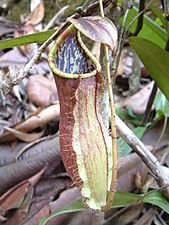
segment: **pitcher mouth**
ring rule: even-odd
[[[99,62],[96,58],[90,51],[83,42],[80,35],[80,32],[76,30],[76,28],[72,25],[70,25],[56,40],[49,53],[48,58],[48,62],[51,69],[56,76],[58,76],[69,79],[75,79],[82,78],[80,79],[88,78],[94,76],[99,72],[101,71],[101,66]],[[93,64],[94,70],[90,72],[84,73],[67,73],[59,69],[56,64],[55,60],[57,51],[61,46],[62,44],[69,35],[76,35],[78,43],[83,50],[89,58]]]

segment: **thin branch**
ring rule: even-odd
[[[86,16],[91,15],[98,10],[99,6],[99,1],[95,2],[91,4],[86,8],[86,5],[90,2],[87,0],[86,1],[83,6],[78,7],[76,8],[76,12],[80,14],[82,16]],[[112,4],[116,4],[117,0],[104,0],[103,3],[103,8],[106,8],[110,3]]]
[[[124,17],[121,30],[119,39],[117,47],[114,58],[113,59],[112,65],[115,66],[115,69],[113,73],[113,79],[115,79],[118,67],[119,61],[120,61],[120,57],[123,46],[123,40],[125,32],[125,25],[126,21],[129,11],[129,10],[131,7],[131,5],[128,5],[128,7],[124,15]]]
[[[136,19],[140,18],[145,11],[154,0],[150,0],[150,2],[145,6],[143,10],[142,10],[137,14],[138,15],[134,17],[129,24],[125,30],[125,25],[129,10],[132,6],[132,5],[129,1],[128,6],[128,7],[125,13],[122,26],[120,35],[118,44],[115,54],[113,61],[113,67],[115,67],[115,69],[113,73],[113,79],[115,79],[116,75],[119,62],[122,48],[123,46],[124,38],[128,35],[126,35],[128,31],[135,21]],[[140,29],[141,25],[140,23],[138,28]],[[142,5],[141,7],[143,7]]]
[[[120,135],[124,140],[124,141],[130,145],[133,149],[141,158],[149,169],[152,174],[157,182],[160,188],[166,193],[167,188],[169,185],[169,170],[167,167],[160,165],[160,164],[155,156],[147,149],[146,148],[139,138],[132,132],[120,118],[116,115],[116,124],[117,130],[118,130]],[[169,198],[168,194],[167,197]]]
[[[115,213],[109,217],[108,216],[108,220],[107,218],[102,225],[112,224],[110,223],[113,222],[115,218],[116,218],[121,215],[123,214],[121,213],[124,213],[129,209],[132,207],[137,206],[140,204],[141,204],[143,203],[135,202],[137,203],[132,203],[125,207],[120,209]]]
[[[88,7],[90,2],[92,1],[90,0],[85,0],[85,1],[82,7],[82,9],[84,12],[86,7],[87,8]]]
[[[167,0],[163,0],[164,4],[164,13],[166,18],[169,19],[169,15],[168,6],[168,1]]]
[[[157,90],[157,86],[155,82],[154,82],[152,90],[150,94],[149,99],[147,103],[146,109],[142,120],[142,125],[144,125],[148,122],[150,115],[153,103],[156,96]]]
[[[144,12],[139,15],[136,28],[133,34],[133,36],[137,36],[140,31],[141,31],[143,24],[144,14],[145,0],[140,0],[139,5],[139,13],[143,11]]]
[[[16,160],[20,160],[19,159],[23,154],[24,152],[25,154],[25,150],[26,151],[33,146],[41,142],[45,141],[58,137],[58,134],[56,134],[49,136],[45,136],[34,141],[28,144],[21,149],[20,150],[17,154],[15,158]]]
[[[125,32],[124,36],[126,36],[126,34],[129,30],[131,26],[132,26],[136,19],[138,19],[148,8],[152,3],[154,0],[149,0],[151,1],[147,3],[147,4],[142,11],[141,11],[131,20],[126,29]]]
[[[52,19],[51,19],[43,30],[44,31],[46,31],[55,26],[56,20],[60,18],[63,14],[69,7],[69,5],[67,5],[65,6],[56,13]]]

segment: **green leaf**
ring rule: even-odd
[[[162,24],[166,30],[169,35],[169,22],[165,17],[160,11],[157,7],[153,7],[152,5],[151,9],[154,14],[159,18]]]
[[[41,43],[47,40],[56,30],[50,30],[48,31],[40,32],[32,34],[26,35],[20,37],[8,39],[6,40],[0,41],[0,49],[3,49],[15,47],[28,44],[35,43]]]
[[[144,19],[143,26],[141,30],[138,35],[138,37],[141,37],[150,40],[156,44],[163,48],[165,47],[168,36],[167,32],[158,24],[150,18],[148,16],[144,15]],[[125,24],[125,28],[128,26],[131,21],[135,18],[138,13],[138,9],[135,7],[133,7],[133,8],[129,10],[129,15],[128,13],[127,19]],[[135,21],[132,26],[131,26],[129,30],[130,32],[134,32],[135,29],[137,24],[137,20],[135,20]],[[123,17],[122,19],[121,17],[121,23],[122,21]]]
[[[139,57],[143,63],[153,79],[155,80],[158,86],[168,99],[169,99],[169,53],[150,41],[149,41],[145,39],[136,37],[132,37],[131,39],[130,37],[130,43],[132,47],[136,52]]]
[[[165,97],[161,91],[159,91],[156,96],[155,101],[155,106],[156,112],[159,114],[160,118],[162,113],[165,117],[169,117],[169,102],[167,98]]]
[[[141,125],[142,117],[141,115],[134,114],[134,113],[131,107],[127,107],[126,109],[123,109],[119,107],[116,107],[116,113],[120,118],[124,120],[128,123],[130,123],[136,126],[136,127]]]
[[[74,201],[74,202],[68,205],[67,205],[60,210],[52,214],[48,217],[46,218],[42,218],[40,221],[39,225],[44,225],[50,220],[56,217],[57,216],[67,213],[74,212],[79,212],[85,210],[86,208],[82,202],[81,200],[77,200],[79,201]],[[135,194],[131,193],[120,192],[116,192],[112,208],[124,207],[136,202],[141,199],[142,199],[142,196],[140,195]]]
[[[42,218],[40,221],[39,225],[44,225],[50,220],[56,217],[57,216],[67,213],[74,212],[78,212],[82,211],[86,209],[81,200],[77,200],[79,201],[74,201],[74,202],[68,205],[67,205],[60,210],[59,210],[56,212],[52,214],[48,217],[46,218]]]
[[[139,201],[140,202],[149,203],[155,205],[159,207],[168,213],[169,213],[169,203],[160,191],[152,191],[144,195],[135,194],[131,193],[121,192],[116,192],[115,195],[114,201],[112,207],[112,208],[125,207],[138,202]],[[50,215],[49,217],[41,219],[39,225],[44,225],[50,220],[60,215],[67,213],[75,212],[79,212],[84,210],[86,209],[84,206],[84,205],[81,200],[77,200],[72,203],[68,205],[67,205],[60,210]]]
[[[142,199],[142,195],[135,194],[131,193],[123,192],[117,192],[116,191],[115,196],[112,207],[113,208],[125,207],[131,204],[135,203],[140,200]]]
[[[160,191],[152,191],[145,195],[144,199],[143,197],[143,201],[146,203],[149,203],[155,205],[159,207],[169,214],[169,202]]]
[[[152,36],[154,39],[154,34],[156,34],[165,42],[167,41],[168,37],[167,32],[157,23],[147,16],[145,14],[144,18],[144,22],[147,27],[152,31],[151,34],[150,39],[148,40],[152,40]],[[140,38],[141,37],[145,38],[143,37],[145,37],[143,34],[142,36],[140,31]],[[158,44],[157,42],[156,44]]]

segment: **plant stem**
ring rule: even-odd
[[[131,20],[126,29],[124,36],[126,36],[126,34],[129,30],[130,28],[136,20],[137,19],[145,12],[152,3],[154,0],[150,0],[147,4],[142,11],[141,11]]]
[[[140,31],[141,31],[143,24],[144,14],[145,0],[140,0],[139,5],[139,13],[143,11],[143,14],[142,12],[138,18],[138,20],[136,28],[133,34],[133,36],[137,36]]]
[[[115,108],[113,96],[112,85],[110,73],[110,64],[109,60],[108,49],[106,45],[104,45],[104,51],[106,63],[106,73],[108,85],[108,89],[110,105],[111,113],[111,128],[112,146],[112,160],[113,164],[112,169],[112,179],[110,189],[107,196],[107,203],[104,209],[105,211],[111,208],[114,197],[116,185],[117,175],[117,169],[118,165],[117,152],[116,132],[115,121]],[[102,0],[99,0],[100,10],[101,17],[104,17],[104,13]]]
[[[118,42],[118,44],[116,50],[115,55],[113,59],[112,65],[114,66],[115,64],[115,69],[113,73],[113,80],[115,80],[118,67],[120,59],[121,52],[123,47],[123,40],[125,32],[125,25],[129,10],[129,7],[128,7],[124,15],[124,17],[121,29],[120,36]]]
[[[142,120],[142,125],[146,125],[146,124],[148,121],[149,120],[152,107],[154,100],[156,96],[157,90],[158,89],[156,84],[154,81],[153,87],[151,93],[149,97],[149,99],[147,103],[146,109]]]
[[[144,145],[141,141],[126,125],[116,114],[116,124],[119,135],[123,138],[126,143],[130,145],[133,149],[140,157],[149,169],[156,180],[158,184],[162,189],[167,198],[169,199],[168,189],[169,183],[169,170],[167,167],[160,165],[160,164],[157,159]]]
[[[58,11],[54,16],[48,23],[43,30],[44,31],[46,31],[55,26],[56,20],[58,23],[58,20],[69,7],[67,4],[66,6],[65,6]]]

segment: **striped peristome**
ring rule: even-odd
[[[73,79],[78,78],[80,77],[81,79],[89,77],[96,75],[97,72],[100,72],[101,68],[100,64],[93,54],[90,51],[84,44],[81,39],[80,34],[80,32],[76,30],[76,28],[72,25],[70,25],[57,39],[54,44],[49,53],[48,58],[49,65],[53,72],[59,76],[62,77],[70,79],[72,78]],[[96,69],[90,72],[86,73],[80,73],[80,71],[75,71],[78,73],[68,73],[59,69],[57,64],[57,67],[56,64],[56,55],[57,49],[60,49],[60,47],[65,40],[66,39],[70,37],[71,35],[72,39],[74,37],[76,37],[74,40],[79,43],[84,53],[89,57],[91,61],[95,66]],[[77,33],[77,37],[76,36]]]

